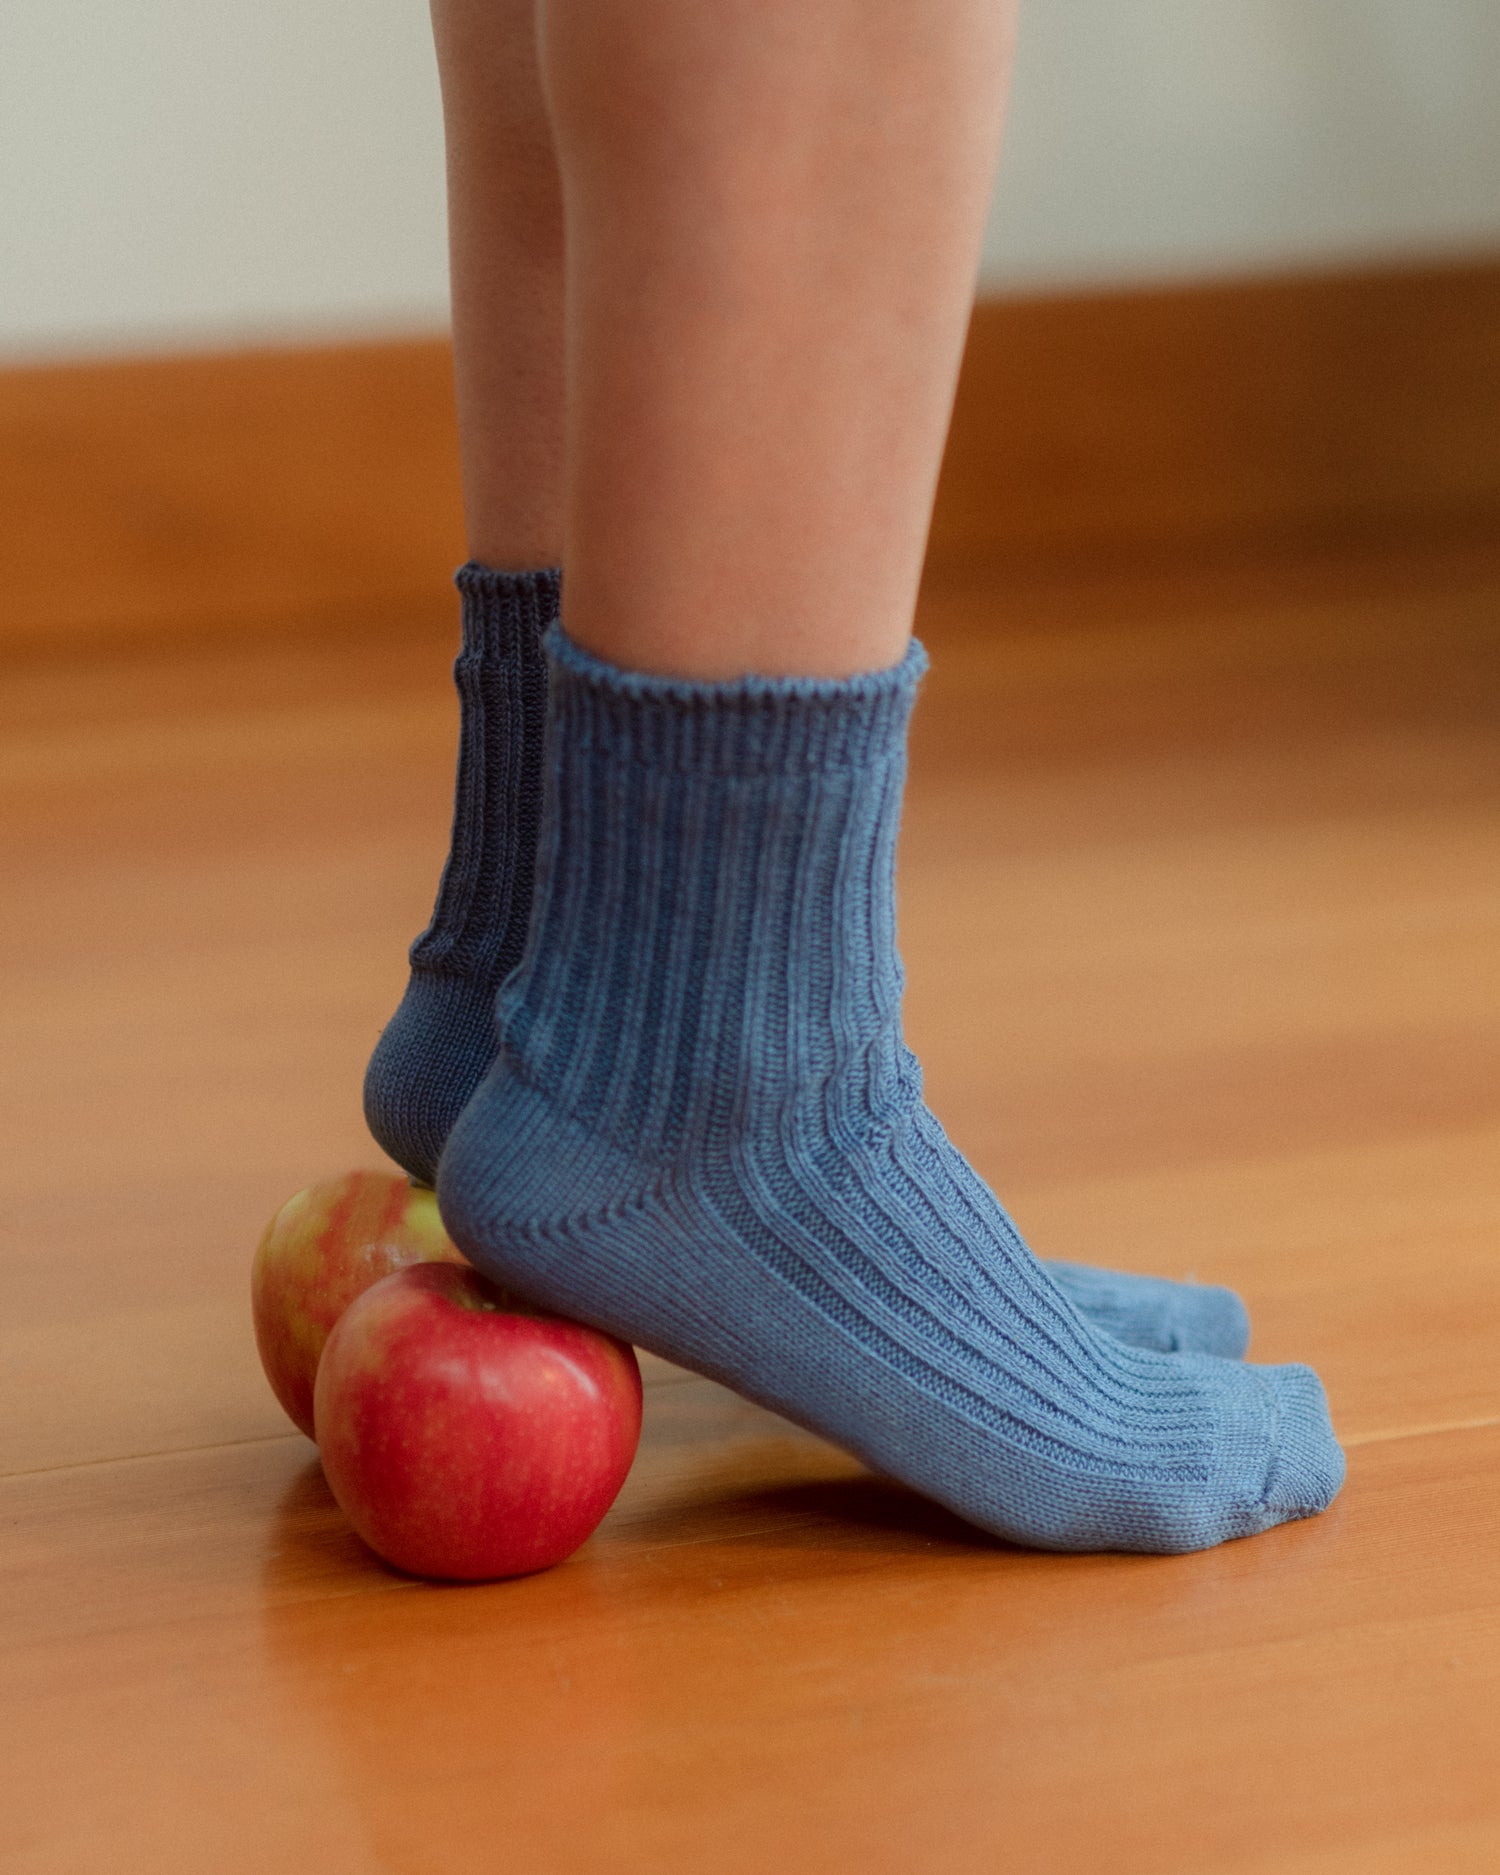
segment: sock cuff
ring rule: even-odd
[[[914,638],[899,664],[846,679],[746,676],[728,680],[691,680],[621,669],[598,658],[570,640],[556,623],[544,638],[551,671],[551,704],[571,743],[658,771],[750,777],[861,767],[902,755],[910,712],[928,660],[924,648]]]
[[[561,579],[556,569],[512,573],[469,562],[454,576],[461,598],[462,643],[453,671],[460,702],[460,740],[450,850],[431,921],[410,949],[412,966],[491,976],[514,966],[524,942],[540,813],[548,673],[542,638],[556,616]]]
[[[561,572],[556,568],[515,572],[495,569],[470,561],[458,570],[453,580],[462,600],[463,654],[506,657],[540,644],[544,633],[556,618],[560,604]]]

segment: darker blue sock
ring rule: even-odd
[[[1194,1549],[1322,1510],[1344,1475],[1319,1382],[1310,1371],[1135,1349],[1096,1328],[1031,1252],[922,1101],[920,1070],[902,1041],[892,879],[908,716],[923,658],[843,683],[804,680],[685,683],[619,671],[588,657],[554,630],[546,806],[527,954],[498,997],[500,1056],[452,1132],[438,1175],[443,1216],[463,1252],[504,1285],[722,1381],[833,1440],[996,1534],[1048,1548]]]
[[[366,1121],[379,1144],[417,1180],[431,1184],[449,1130],[493,1059],[495,989],[521,957],[530,910],[540,804],[547,682],[543,635],[557,616],[560,582],[556,570],[507,574],[469,563],[456,576],[462,603],[462,647],[454,669],[460,704],[460,740],[451,846],[431,922],[410,948],[410,984],[369,1061],[364,1088]]]
[[[1180,1281],[1049,1259],[1045,1267],[1072,1302],[1094,1325],[1135,1346],[1163,1352],[1203,1352],[1231,1359],[1244,1356],[1250,1340],[1250,1319],[1243,1300],[1230,1288],[1188,1280]]]

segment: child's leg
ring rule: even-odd
[[[444,1216],[464,1252],[505,1284],[736,1386],[1003,1536],[1055,1548],[1190,1549],[1322,1510],[1344,1470],[1314,1374],[1131,1349],[1092,1326],[1028,1249],[922,1102],[920,1072],[902,1042],[892,880],[907,721],[922,663],[908,628],[998,136],[1009,14],[986,0],[877,5],[858,0],[543,0],[542,66],[559,149],[567,221],[569,414],[566,513],[570,638],[554,632],[542,855],[526,956],[499,993],[501,1056],[451,1134],[438,1175]]]
[[[563,372],[563,217],[554,146],[537,70],[536,0],[432,0],[431,7],[443,101],[446,147],[454,354],[467,540],[470,559],[492,569],[556,568],[562,557],[564,377]]]
[[[750,672],[841,676],[898,662],[909,635],[930,510],[970,308],[1008,78],[1013,0],[937,0],[917,6],[835,0],[543,0],[543,72],[559,146],[567,213],[569,267],[568,616],[570,633],[588,648],[639,669],[715,678]]]
[[[461,704],[460,746],[451,848],[432,920],[412,947],[409,985],[368,1066],[365,1111],[376,1140],[411,1174],[430,1184],[448,1132],[494,1056],[494,993],[521,953],[531,901],[546,695],[542,634],[557,616],[563,475],[563,273],[561,200],[551,137],[537,72],[533,0],[432,0],[447,139],[454,348],[469,564],[459,578],[464,643],[455,673]]]
[[[553,140],[538,73],[534,0],[433,0],[448,149],[455,359],[470,567],[460,576],[465,646],[457,673],[463,718],[452,849],[433,921],[414,946],[412,981],[369,1066],[365,1103],[375,1137],[413,1175],[430,1183],[447,1133],[494,1057],[494,991],[519,958],[530,904],[546,682],[539,636],[556,614],[562,531],[563,385],[563,215]],[[818,560],[830,552],[859,577],[845,609],[903,635],[925,529],[925,494],[903,505],[890,480],[902,472],[889,447],[896,437],[921,492],[934,474],[969,297],[973,232],[985,197],[1001,87],[992,83],[966,136],[985,147],[972,162],[939,139],[924,160],[946,167],[936,182],[913,175],[891,204],[915,264],[930,265],[929,246],[946,251],[944,292],[912,306],[909,333],[900,309],[872,300],[866,352],[847,353],[842,338],[786,351],[799,385],[770,370],[791,440],[811,434],[804,421],[852,373],[883,372],[882,401],[861,406],[829,435],[838,455],[817,487],[823,501],[789,517],[807,542],[808,564],[767,567],[768,590],[753,593],[734,570],[732,602],[740,619],[787,621],[787,598],[824,577]],[[1243,1305],[1228,1290],[1060,1265],[1056,1273],[1081,1309],[1122,1338],[1147,1347],[1242,1354],[1249,1334]],[[830,245],[813,219],[830,205],[810,195],[800,239],[818,251],[743,257],[762,294],[782,296],[776,317],[795,326],[820,309],[846,320],[848,291],[840,285],[863,235],[865,164],[879,161],[868,126],[839,116],[818,133],[840,165],[851,211]],[[734,474],[733,449],[759,447],[758,425],[772,413],[758,384],[748,434],[730,422],[745,384],[719,381],[713,359],[683,360],[677,401],[697,400],[681,435],[688,451],[716,437],[718,474]],[[737,147],[751,167],[738,184],[684,174],[683,189],[792,188],[810,152],[782,144],[776,120],[796,102],[758,94],[750,72],[730,112],[759,111]],[[638,254],[641,288],[657,293],[695,258],[659,220],[670,254]],[[669,488],[642,495],[625,462],[620,525],[655,524]],[[998,75],[1006,55],[1004,14],[973,11],[986,23],[972,50]],[[702,538],[662,542],[674,578],[701,578]],[[580,322],[630,321],[628,305],[601,307],[581,297]],[[868,118],[870,74],[854,69],[845,89]],[[919,191],[925,186],[942,196],[946,220],[928,226]],[[587,562],[583,596],[569,611],[575,630],[588,628]],[[880,565],[900,560],[874,606],[868,604]],[[735,550],[720,517],[707,544],[713,552]],[[816,7],[803,25],[815,41],[832,27]],[[616,94],[604,72],[607,110],[643,109]],[[626,424],[667,421],[651,399]],[[655,630],[672,616],[631,600]],[[748,529],[751,517],[730,500],[732,527]],[[621,26],[591,9],[601,37]],[[639,243],[651,234],[633,225],[620,234]],[[597,364],[599,343],[580,338]],[[597,487],[600,464],[580,484]]]

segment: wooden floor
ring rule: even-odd
[[[359,1547],[258,1375],[246,1311],[247,1259],[266,1215],[317,1174],[377,1160],[358,1117],[359,1076],[429,901],[446,824],[452,736],[447,627],[361,639],[185,640],[12,664],[1,682],[5,971],[0,1231],[0,1867],[9,1875],[151,1875],[819,1872],[1068,1875],[1494,1875],[1500,1846],[1500,555],[1387,556],[1339,565],[947,585],[925,602],[935,668],[920,713],[902,871],[910,1024],[938,1111],[1044,1252],[1236,1283],[1254,1310],[1257,1357],[1315,1362],[1352,1452],[1347,1492],[1325,1518],[1187,1559],[1042,1557],[991,1544],[809,1437],[699,1381],[654,1367],[640,1463],[603,1531],[564,1568],[520,1583],[455,1591],[395,1578]]]

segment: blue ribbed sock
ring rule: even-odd
[[[1047,1548],[1194,1549],[1322,1510],[1344,1475],[1320,1385],[1312,1371],[1134,1349],[1093,1327],[1034,1256],[923,1104],[919,1069],[902,1040],[892,878],[908,716],[924,659],[915,646],[900,667],[845,682],[797,680],[686,683],[616,671],[553,635],[547,788],[535,906],[524,960],[499,994],[501,1055],[453,1130],[439,1170],[439,1204],[459,1247],[505,1286],[713,1377],[824,1435],[996,1534]]]
[[[462,606],[462,649],[454,671],[460,699],[460,742],[451,848],[432,921],[412,947],[410,985],[368,1064],[364,1097],[368,1125],[379,1144],[418,1181],[430,1184],[447,1134],[495,1056],[494,998],[499,982],[520,958],[529,911],[541,793],[541,752],[545,726],[547,672],[541,636],[558,615],[559,576],[555,571],[508,573],[470,563],[456,575]],[[1059,1263],[1048,1266],[1082,1312],[1122,1339],[1144,1347],[1240,1356],[1249,1342],[1249,1320],[1241,1300],[1229,1289]]]
[[[411,947],[409,984],[368,1065],[364,1087],[366,1121],[379,1144],[413,1177],[430,1185],[449,1130],[495,1056],[494,999],[499,983],[521,957],[530,910],[539,814],[548,683],[543,634],[557,617],[560,582],[557,571],[507,573],[469,564],[455,578],[461,596],[462,643],[454,674],[460,700],[460,740],[451,846],[431,922]]]

